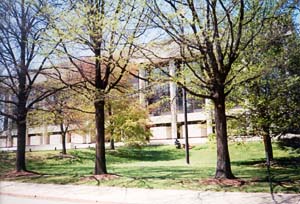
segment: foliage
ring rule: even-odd
[[[66,128],[72,125],[73,129],[81,129],[83,124],[87,120],[89,114],[93,112],[93,106],[89,102],[83,95],[79,95],[77,92],[70,89],[65,89],[54,94],[50,97],[46,98],[42,103],[37,104],[33,110],[29,112],[28,122],[31,127],[46,125],[58,125],[63,124]]]
[[[296,35],[292,26],[287,26],[292,24],[283,20],[277,22],[278,35],[270,36],[271,42],[267,43],[265,52],[261,59],[257,64],[264,67],[264,73],[258,78],[245,86],[245,93],[244,95],[246,99],[245,107],[248,111],[247,113],[250,119],[254,129],[258,134],[265,131],[269,131],[274,135],[282,134],[290,132],[297,133],[300,129],[299,122],[300,104],[299,92],[300,82],[300,73],[299,36]],[[287,32],[285,27],[290,27]]]
[[[214,133],[212,133],[207,136],[208,138],[209,143],[215,144],[216,142],[216,134]]]
[[[111,133],[110,138],[116,141],[121,141],[130,146],[135,145],[141,145],[146,143],[150,139],[151,135],[149,128],[147,128],[148,118],[148,114],[147,110],[142,107],[136,100],[136,99],[128,97],[121,95],[123,100],[117,99],[108,101],[110,106],[112,110],[112,115],[108,116],[108,120],[107,133]]]
[[[229,118],[227,122],[228,130],[228,136],[231,137],[240,136],[244,136],[248,135],[247,129],[247,125],[246,118],[242,115],[238,115],[237,118]]]
[[[249,76],[253,76],[252,81],[246,81],[240,86],[236,87],[228,99],[227,104],[231,107],[241,107],[244,111],[234,114],[229,114],[229,119],[228,123],[229,133],[235,135],[264,135],[269,134],[276,135],[288,132],[293,132],[298,131],[299,109],[299,98],[297,93],[299,92],[299,69],[300,65],[299,58],[299,36],[297,36],[296,28],[292,22],[292,15],[283,15],[265,24],[263,32],[257,36],[257,37],[246,51],[243,57],[244,63],[249,67],[249,71],[241,75],[239,80]]]

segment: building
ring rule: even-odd
[[[152,86],[141,80],[139,80],[139,89],[144,90],[150,86],[153,90],[152,96],[148,96],[142,91],[139,92],[139,99],[141,104],[146,107],[158,103],[159,105],[150,111],[150,129],[153,136],[151,139],[151,143],[174,143],[175,139],[183,139],[185,136],[183,107],[182,88],[177,86],[175,82],[170,81],[162,84]],[[191,143],[201,143],[206,141],[208,135],[213,132],[212,121],[212,113],[210,101],[206,99],[196,98],[188,95],[187,102],[187,110],[189,138]],[[175,74],[175,60],[170,60],[165,68],[171,76]],[[145,74],[144,70],[140,71],[141,78]]]
[[[137,64],[139,79],[132,80],[137,90],[139,102],[144,107],[154,106],[150,112],[149,121],[149,125],[152,135],[149,142],[158,144],[165,143],[173,144],[176,139],[183,139],[185,135],[184,127],[183,123],[184,119],[182,108],[182,98],[181,87],[178,87],[174,81],[168,81],[158,84],[151,84],[142,79],[147,77],[148,71],[145,67],[149,64],[155,64],[156,68],[152,66],[151,71],[159,75],[164,74],[161,72],[162,68],[167,75],[172,76],[176,76],[176,62],[181,59],[178,55],[178,44],[170,42],[165,42],[165,44],[157,44],[151,45],[151,48],[146,51],[148,56],[147,59],[141,55],[137,55],[132,59],[132,63]],[[208,135],[213,133],[212,106],[210,101],[198,98],[188,97],[187,101],[188,109],[188,127],[190,143],[201,143],[206,141]],[[47,146],[57,149],[61,147],[61,133],[59,127],[54,125],[49,126],[45,125],[36,128],[28,127],[26,140],[28,149],[39,146]],[[0,134],[0,147],[5,148],[16,146],[17,137],[15,128],[11,120],[5,117],[3,125],[3,130]],[[76,127],[74,126],[69,129],[67,136],[67,146],[70,148],[76,146],[80,147],[80,144],[87,144],[94,143],[90,133],[86,134],[80,134],[76,133]],[[3,108],[7,111],[11,111],[8,106]]]

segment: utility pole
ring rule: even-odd
[[[189,142],[188,135],[187,110],[187,103],[186,90],[184,86],[186,85],[186,76],[184,76],[184,85],[182,86],[183,102],[184,123],[185,135],[185,145],[186,159],[186,163],[189,164],[190,164],[189,151]],[[184,36],[185,36],[184,26],[181,25],[184,25],[184,20],[181,15],[180,31],[183,37]],[[185,52],[186,44],[184,43],[180,45],[180,50],[181,56],[185,56]],[[184,65],[181,61],[182,68],[184,69]],[[184,2],[181,0],[181,4],[182,3]]]
[[[188,132],[187,115],[187,104],[186,91],[184,87],[182,87],[183,101],[183,106],[184,120],[185,136],[185,143],[186,159],[186,163],[189,164],[190,164],[189,151],[189,143]]]

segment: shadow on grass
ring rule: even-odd
[[[95,157],[95,151],[93,148],[92,150],[82,151],[83,150],[79,150],[69,151],[70,155],[74,156],[74,158],[72,160],[80,163],[88,161],[94,161]]]
[[[281,138],[279,139],[277,145],[278,143],[278,147],[284,150],[288,147],[289,147],[295,150],[298,150],[300,154],[300,138],[298,137],[292,137],[290,138]]]
[[[178,166],[170,166],[172,167],[167,166],[159,167],[160,166],[154,167],[149,166],[145,167],[138,167],[134,166],[132,167],[127,167],[126,169],[122,168],[118,169],[114,169],[114,172],[125,177],[133,178],[146,179],[156,179],[160,180],[173,179],[198,179],[202,177],[208,177],[213,173],[215,169],[207,167],[208,168],[196,168],[198,169],[193,168]]]
[[[121,147],[115,150],[106,150],[107,160],[107,164],[124,163],[138,161],[143,161],[147,162],[156,161],[167,161],[179,159],[184,157],[184,151],[179,150],[174,148],[175,149],[169,148],[165,149],[149,147],[133,148],[125,147]],[[58,161],[63,160],[67,163],[71,164],[74,163],[79,163],[94,162],[95,158],[95,149],[85,150],[86,151],[79,150],[75,150],[69,151],[69,154],[73,156],[73,158],[66,158],[62,159],[58,157],[48,157],[47,159]]]
[[[270,170],[271,184],[269,183],[269,179],[267,171],[266,161],[262,159],[247,161],[233,161],[232,164],[238,166],[242,166],[238,173],[243,176],[247,177],[251,182],[256,183],[267,183],[272,186],[275,193],[279,189],[279,191],[288,192],[295,192],[300,193],[300,157],[289,157],[275,158],[272,162]],[[247,169],[248,166],[251,169]]]
[[[143,161],[147,162],[148,161],[167,161],[179,159],[184,157],[184,151],[179,150],[174,148],[175,149],[163,149],[165,150],[153,148],[149,148],[145,147],[147,148],[120,148],[115,151],[109,152],[110,156],[122,159],[135,161]],[[112,162],[114,162],[114,159],[112,159]]]
[[[290,157],[273,158],[275,159],[272,162],[272,166],[275,167],[280,167],[297,168],[295,169],[300,168],[300,155],[299,157],[292,156]],[[236,166],[243,165],[250,166],[265,167],[266,165],[266,160],[262,159],[257,159],[257,160],[239,161],[232,161],[231,164],[234,165],[238,165]]]

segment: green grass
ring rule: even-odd
[[[120,175],[118,179],[96,181],[92,179],[84,179],[92,174],[94,166],[94,155],[95,153],[93,149],[72,150],[68,152],[75,157],[62,159],[54,156],[58,155],[58,151],[27,152],[27,161],[28,169],[40,173],[40,175],[28,177],[7,178],[1,177],[6,180],[17,180],[25,182],[50,183],[63,184],[84,184],[150,188],[177,189],[184,189],[226,191],[265,192],[269,192],[270,190],[265,163],[263,144],[256,142],[249,143],[236,143],[230,144],[230,151],[233,174],[246,183],[240,186],[203,184],[200,180],[211,178],[214,176],[216,161],[216,147],[212,144],[199,145],[190,150],[191,158],[191,165],[185,165],[185,153],[184,149],[177,149],[173,146],[147,146],[140,148],[121,147],[116,150],[107,150],[107,166],[109,173]],[[271,168],[272,176],[272,185],[274,192],[300,193],[300,153],[289,148],[283,149],[273,144],[275,161]],[[0,172],[2,176],[7,172],[13,170],[14,164],[14,153],[1,153],[0,160]]]

